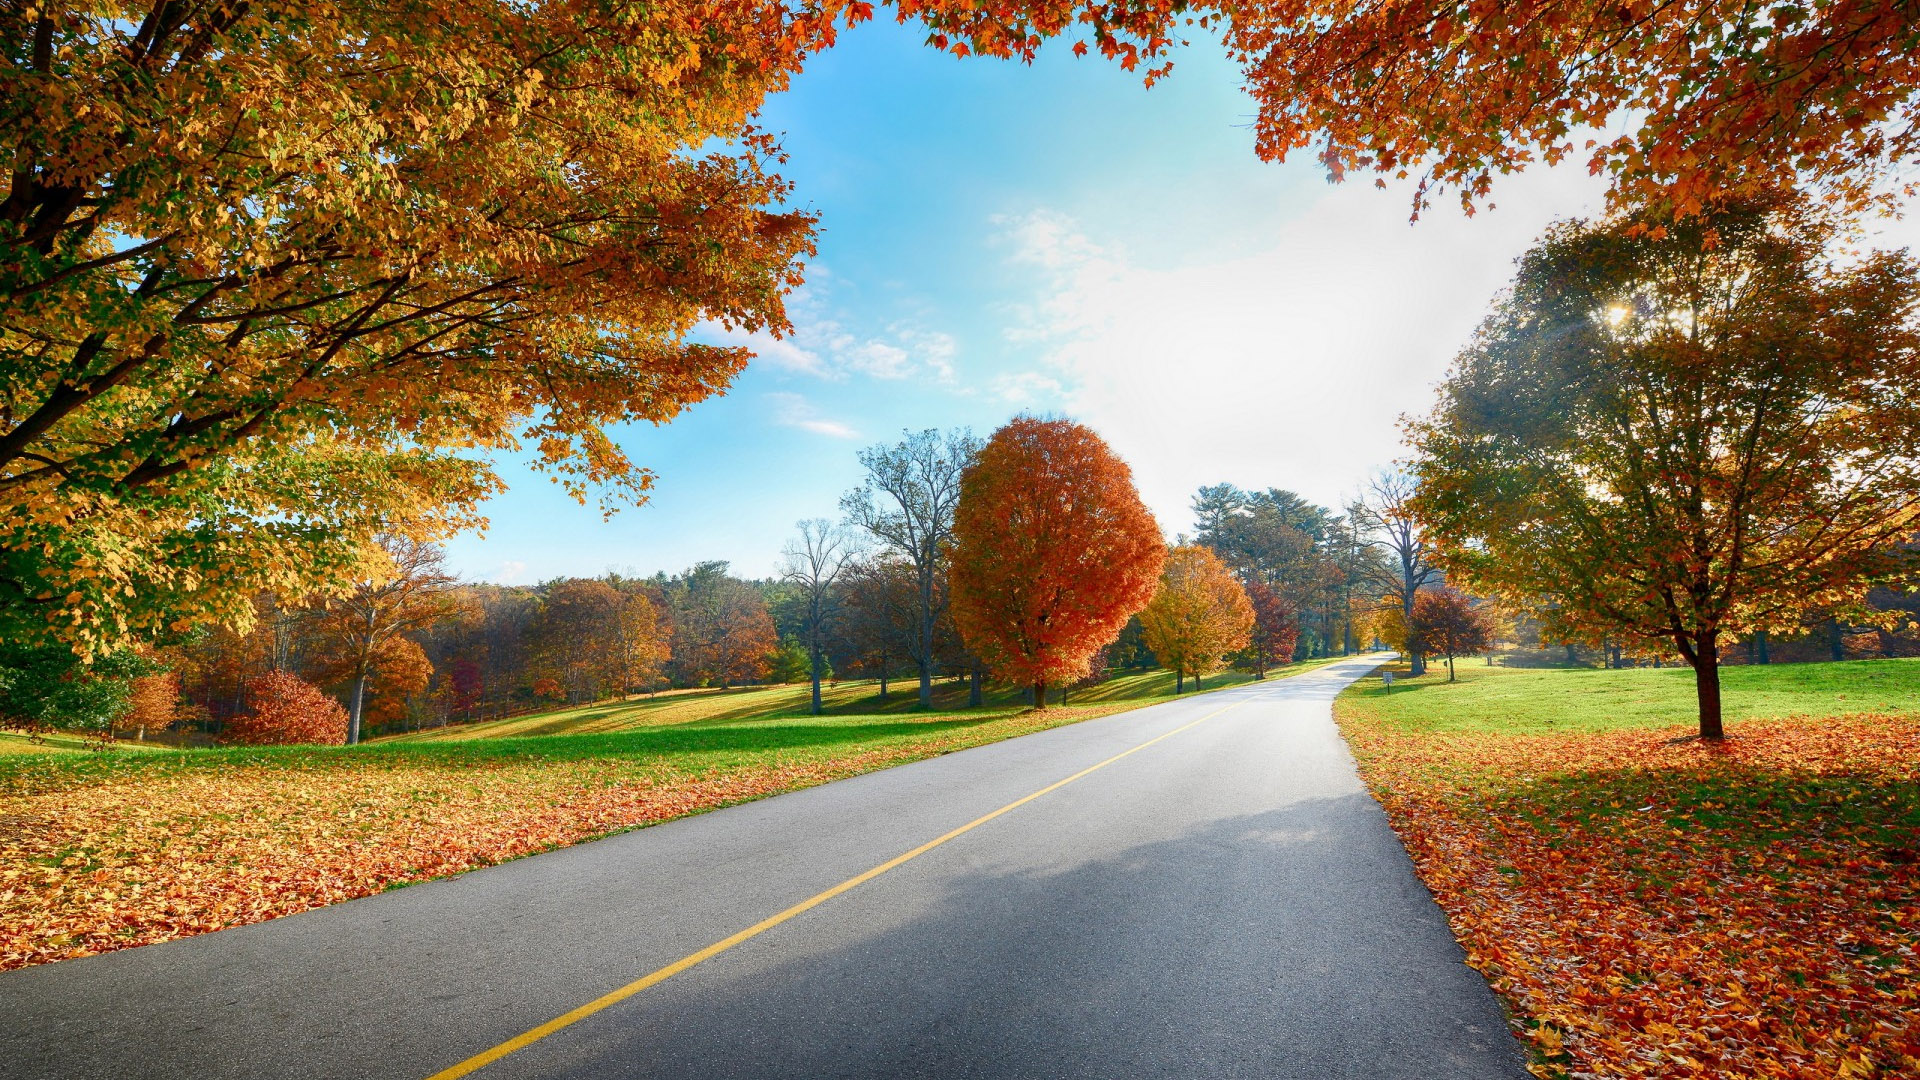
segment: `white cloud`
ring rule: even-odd
[[[516,584],[524,578],[528,568],[527,563],[520,560],[505,560],[498,565],[493,581],[498,584]]]
[[[1034,371],[1024,371],[998,375],[991,380],[990,387],[992,394],[1000,400],[1016,406],[1025,406],[1044,401],[1057,400],[1064,389],[1058,379]]]
[[[1357,184],[1335,187],[1251,252],[1215,261],[1152,266],[1130,258],[1122,244],[1094,240],[1067,217],[1045,212],[997,220],[1013,264],[1033,269],[1039,284],[1031,301],[1018,309],[1008,339],[1035,343],[1069,413],[1098,429],[1133,466],[1143,494],[1169,532],[1187,528],[1191,493],[1203,483],[1290,487],[1317,501],[1335,503],[1355,490],[1368,471],[1401,455],[1398,416],[1425,411],[1452,355],[1466,342],[1520,255],[1552,219],[1596,211],[1603,186],[1577,169],[1539,170],[1503,181],[1499,208],[1467,219],[1450,205],[1437,206],[1415,225],[1406,223],[1406,193]],[[1046,399],[1048,377],[1030,372],[1003,377],[993,387],[1007,401]]]
[[[849,348],[842,355],[847,368],[878,378],[892,380],[906,378],[913,370],[910,355],[905,349],[878,340],[871,340]]]
[[[700,336],[715,345],[742,346],[752,349],[759,360],[785,370],[812,375],[826,375],[827,369],[819,355],[798,345],[793,338],[777,338],[764,331],[750,333],[737,329],[710,323],[700,327]]]
[[[774,422],[780,425],[834,438],[853,439],[858,437],[858,432],[847,425],[820,417],[814,406],[802,395],[789,393],[771,393],[764,396],[773,405]]]
[[[786,297],[786,307],[794,329],[785,339],[765,332],[749,333],[710,322],[700,325],[698,338],[718,344],[743,346],[753,349],[760,361],[786,372],[840,382],[856,375],[891,381],[924,376],[945,384],[954,384],[958,342],[948,333],[928,329],[910,320],[895,321],[880,335],[862,335],[845,327],[850,316],[834,304],[833,293],[844,287],[823,265],[809,267],[810,283]]]
[[[926,330],[910,324],[897,323],[889,329],[910,353],[917,366],[945,384],[952,384],[956,382],[954,361],[959,351],[958,341],[946,332]]]

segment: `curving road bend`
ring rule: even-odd
[[[1129,750],[1137,749],[472,1073],[479,1078],[1085,1077],[1523,1080],[1520,1052],[1486,983],[1470,969],[1379,808],[1366,793],[1330,717],[1333,695],[1381,661],[1376,655],[1011,740],[290,917],[186,940],[0,975],[0,1078],[425,1078],[436,1074],[998,809]]]

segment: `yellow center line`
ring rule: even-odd
[[[1229,704],[1137,745],[1008,804],[796,904],[772,916],[444,1070],[432,1074],[427,1080],[452,1080],[463,1077],[689,969],[1007,813],[1246,702]]]

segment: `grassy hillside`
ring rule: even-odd
[[[80,736],[52,732],[35,738],[16,732],[0,732],[0,757],[11,755],[37,755],[53,753],[90,752],[101,750],[101,745],[98,740]],[[156,744],[137,741],[121,740],[111,744],[112,748],[151,752],[165,751],[170,748]]]
[[[508,719],[385,737],[376,743],[427,742],[560,735],[602,734],[654,727],[808,718],[809,689],[805,683],[740,689],[680,691],[656,697],[573,707]],[[877,681],[859,680],[822,688],[825,716],[925,718],[917,706],[917,683],[911,680],[892,680],[887,699],[881,700]],[[1174,698],[1174,676],[1166,670],[1126,674],[1071,693],[1069,708],[1121,705],[1138,706]],[[934,708],[939,714],[965,716],[983,711],[965,709],[967,686],[958,680],[936,682]],[[1001,688],[986,693],[984,712],[996,713],[1025,707],[1024,690]],[[1207,677],[1204,689],[1214,690],[1251,681],[1251,676],[1238,672],[1226,672]],[[1292,675],[1330,661],[1317,661],[1293,665],[1269,677]]]

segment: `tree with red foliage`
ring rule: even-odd
[[[1033,686],[1036,707],[1044,707],[1046,687],[1084,677],[1093,652],[1114,639],[1129,618],[1152,598],[1167,552],[1158,526],[1140,499],[1126,464],[1090,429],[1072,422],[1020,416],[993,434],[964,475],[953,531],[955,545],[950,576],[953,615],[967,646],[1000,676]]]
[[[339,702],[311,684],[288,672],[271,670],[248,681],[247,696],[251,710],[227,722],[222,734],[228,741],[257,745],[313,743],[340,745],[347,741],[349,716]]]
[[[1456,656],[1475,655],[1488,651],[1493,646],[1494,628],[1492,621],[1464,594],[1452,588],[1424,590],[1416,596],[1411,624],[1410,645],[1416,645],[1421,652],[1441,654],[1446,658],[1450,682],[1455,681],[1454,660]]]
[[[1294,609],[1280,594],[1263,583],[1256,581],[1246,585],[1245,592],[1252,606],[1254,617],[1249,646],[1243,654],[1253,667],[1256,679],[1263,679],[1269,667],[1283,666],[1291,661],[1300,633]]]

